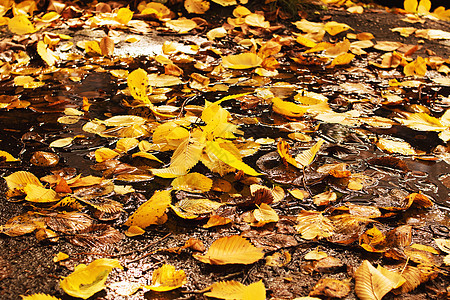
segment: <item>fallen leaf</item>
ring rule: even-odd
[[[35,293],[37,294],[27,295],[28,296],[21,295],[22,299],[23,300],[59,300],[61,299],[53,296],[41,293]]]
[[[238,235],[221,238],[213,242],[205,255],[193,254],[194,258],[203,262],[215,265],[236,264],[251,264],[261,259],[264,255],[261,249],[257,248],[244,238]]]
[[[71,274],[60,281],[60,286],[65,292],[71,296],[86,299],[98,292],[102,290],[105,286],[104,284],[109,274],[113,268],[122,268],[118,260],[102,258],[94,261],[87,266],[84,264],[80,264],[76,266],[74,271]]]
[[[35,26],[29,21],[28,16],[27,16],[23,14],[19,14],[10,19],[8,23],[8,27],[11,32],[19,35],[28,34],[32,33],[36,31]]]
[[[331,221],[327,218],[322,215],[322,213],[313,211],[305,211],[298,215],[297,220],[298,225],[295,225],[296,230],[301,234],[303,239],[311,240],[329,237],[333,235],[334,227]]]
[[[254,68],[260,66],[263,61],[263,59],[255,54],[256,53],[246,52],[248,53],[243,53],[235,55],[230,55],[223,57],[222,58],[222,66],[226,68],[237,69],[245,69]]]
[[[130,226],[137,226],[143,229],[153,224],[158,224],[164,219],[165,211],[170,205],[171,199],[170,191],[165,190],[161,191],[156,191],[151,198],[139,207],[128,219],[123,225]]]
[[[208,1],[202,0],[187,0],[184,2],[184,6],[186,10],[188,13],[203,14],[207,11],[208,11],[210,7],[210,3]]]
[[[152,275],[152,285],[145,286],[145,288],[155,291],[162,292],[173,290],[178,288],[187,283],[186,275],[184,271],[180,270],[176,271],[174,266],[165,264],[154,271]]]
[[[355,292],[358,297],[363,300],[379,300],[390,291],[393,289],[393,284],[391,280],[383,275],[382,273],[371,265],[369,261],[364,260],[355,273]]]
[[[251,284],[246,286],[239,282],[235,281],[225,281],[213,283],[211,286],[211,291],[204,294],[205,296],[222,299],[227,299],[248,300],[252,299],[257,300],[262,300],[266,299],[266,292],[265,287],[261,279],[260,281]]]

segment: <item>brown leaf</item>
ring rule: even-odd
[[[313,289],[309,294],[309,296],[321,296],[335,298],[343,298],[350,293],[350,286],[346,283],[336,279],[328,278],[321,278],[316,284]]]
[[[73,235],[67,237],[68,240],[73,244],[77,246],[88,247],[99,247],[107,245],[113,244],[119,241],[123,238],[123,234],[116,229],[109,225],[103,224],[94,224],[80,231]]]

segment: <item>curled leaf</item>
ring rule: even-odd
[[[162,292],[173,290],[178,288],[187,283],[186,275],[184,271],[180,270],[176,271],[174,266],[165,264],[163,266],[157,269],[153,272],[152,279],[152,285],[145,286],[145,288],[155,291]]]

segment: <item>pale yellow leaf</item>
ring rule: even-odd
[[[264,254],[261,249],[257,248],[244,238],[238,235],[221,238],[213,242],[205,255],[195,254],[193,255],[196,259],[206,263],[218,265],[231,264],[251,264],[263,258]]]
[[[42,41],[39,41],[37,44],[37,52],[40,56],[47,64],[49,66],[54,66],[56,62],[59,58],[52,50],[48,48],[46,44]]]
[[[42,184],[37,177],[33,174],[29,172],[25,171],[18,171],[16,172],[3,178],[6,180],[7,185],[10,190],[18,189],[22,189],[28,184],[32,184],[42,186]]]
[[[184,17],[174,20],[170,20],[166,22],[166,26],[172,30],[179,33],[186,33],[192,30],[197,27],[197,23],[193,20]]]
[[[119,153],[111,149],[107,148],[100,148],[96,150],[95,151],[95,157],[97,162],[102,162],[113,158],[119,155]]]
[[[404,155],[414,155],[418,154],[416,152],[409,143],[402,141],[397,141],[390,139],[383,138],[379,138],[377,142],[377,146],[382,150],[383,150],[389,153],[396,153]]]
[[[123,138],[118,141],[117,141],[115,150],[119,152],[129,152],[127,151],[134,149],[137,145],[138,147],[139,142],[140,141],[135,138]]]
[[[76,266],[74,271],[60,282],[60,286],[65,292],[71,296],[86,299],[98,292],[102,290],[105,286],[104,284],[109,274],[113,268],[122,268],[118,260],[102,258],[94,261],[87,266],[83,264]]]
[[[10,19],[8,23],[8,27],[11,32],[19,35],[28,34],[32,33],[36,31],[35,26],[29,21],[28,16],[27,16],[23,14],[19,14]]]
[[[221,5],[222,6],[226,6],[237,5],[237,1],[235,0],[211,0],[211,1]]]
[[[26,193],[26,197],[25,200],[32,202],[37,202],[41,203],[58,201],[59,199],[56,192],[54,190],[45,188],[41,185],[29,183],[24,187],[24,192]]]
[[[441,251],[445,252],[446,253],[450,253],[450,239],[434,239],[434,240]]]
[[[358,297],[362,300],[380,300],[393,288],[391,280],[384,276],[381,272],[371,265],[369,261],[364,260],[355,273],[355,292]]]
[[[295,156],[295,160],[300,166],[305,167],[309,165],[314,161],[315,157],[318,152],[324,141],[323,139],[319,139],[319,141],[309,149],[303,151],[297,155]]]
[[[301,234],[303,239],[311,240],[318,238],[318,239],[323,238],[329,237],[333,235],[334,227],[331,221],[327,218],[322,215],[322,213],[314,211],[304,211],[298,215],[297,220],[298,225],[295,225],[295,227],[300,234]]]
[[[214,201],[207,199],[186,198],[179,201],[179,202],[174,205],[170,205],[174,212],[180,217],[186,219],[194,219],[198,217],[203,214],[207,214],[212,212],[216,210],[224,204]]]
[[[265,287],[262,281],[255,282],[247,286],[244,285],[239,282],[235,281],[223,281],[211,284],[211,290],[203,295],[207,296],[220,299],[230,299],[244,300],[242,299],[251,300],[262,300],[266,299]]]
[[[263,61],[264,60],[255,54],[256,53],[246,52],[248,53],[244,53],[233,55],[229,55],[225,57],[222,57],[222,66],[226,68],[237,69],[245,69],[254,68],[260,66]]]
[[[72,144],[74,137],[66,137],[68,138],[64,138],[58,139],[56,140],[51,143],[50,143],[49,147],[56,148],[60,148],[65,147]]]

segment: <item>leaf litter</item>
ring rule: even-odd
[[[132,8],[107,2],[82,6],[51,0],[45,14],[39,1],[1,2],[3,31],[0,77],[4,94],[0,101],[3,126],[0,144],[0,166],[3,176],[1,241],[23,258],[35,254],[34,267],[64,251],[67,255],[54,261],[41,275],[44,283],[20,283],[12,276],[2,277],[0,285],[27,286],[28,299],[59,299],[64,293],[81,298],[158,297],[162,293],[171,299],[202,296],[225,299],[306,298],[322,297],[380,299],[385,295],[421,295],[427,290],[437,297],[448,297],[448,201],[448,148],[449,62],[439,41],[449,40],[449,34],[439,22],[449,22],[449,10],[441,6],[432,11],[430,1],[405,1],[403,8],[382,12],[377,7],[327,0],[330,11],[303,11],[295,18],[282,7],[234,1],[178,1],[189,14],[176,16],[169,3],[143,2]],[[361,21],[368,10],[386,19],[401,18],[411,26],[398,22],[386,32],[361,32],[352,16]],[[0,254],[15,261],[14,272],[32,272],[8,253]],[[215,19],[207,14],[218,11],[227,13]],[[145,57],[133,55],[133,49],[145,51]],[[392,40],[392,33],[411,39]],[[431,25],[425,29],[413,27],[415,23]],[[157,42],[148,47],[146,34]],[[24,294],[25,290],[16,290],[11,295]]]

